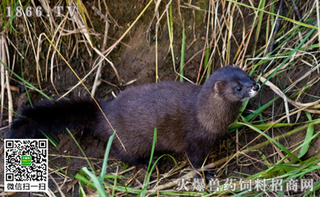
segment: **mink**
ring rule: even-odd
[[[167,81],[127,88],[110,102],[98,102],[120,139],[114,138],[110,153],[119,159],[132,165],[140,165],[150,157],[155,127],[157,130],[157,140],[155,146],[155,154],[172,152],[181,153],[186,153],[193,167],[197,169],[201,167],[206,157],[215,145],[217,147],[216,141],[228,132],[228,128],[236,119],[243,101],[256,95],[260,89],[260,85],[241,69],[235,66],[226,66],[218,69],[210,75],[203,85],[197,85],[189,83]],[[42,131],[56,134],[64,132],[68,129],[90,131],[94,135],[107,142],[109,138],[114,132],[96,104],[92,99],[72,99],[53,102],[41,102],[31,107],[24,107],[20,115],[12,124],[10,128],[9,138],[43,138]],[[125,150],[119,140],[124,144]]]

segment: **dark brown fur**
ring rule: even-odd
[[[157,127],[157,139],[155,153],[176,152],[181,153],[186,152],[194,168],[200,168],[206,156],[215,144],[215,141],[228,131],[228,127],[234,122],[239,112],[242,101],[255,95],[260,86],[254,81],[242,70],[233,66],[226,66],[213,73],[202,86],[187,83],[169,82],[164,82],[129,88],[119,94],[117,98],[110,102],[101,102],[100,105],[126,148],[126,152],[115,137],[112,147],[112,154],[121,160],[136,166],[150,157],[154,130]],[[22,117],[18,118],[11,126],[11,138],[41,137],[39,130],[58,133],[64,132],[66,127],[70,129],[91,129],[95,135],[107,141],[113,131],[93,101],[89,99],[76,100],[62,101],[38,104],[33,108],[25,108],[22,112]]]

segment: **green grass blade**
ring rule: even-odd
[[[87,169],[87,167],[82,168],[82,170],[92,179],[93,183],[96,188],[98,192],[99,197],[106,197],[108,196],[104,188],[103,184],[101,184],[96,176]]]
[[[291,19],[280,15],[278,15],[274,13],[266,11],[262,9],[256,8],[242,3],[231,0],[226,0],[228,1],[245,7],[256,10],[257,11],[264,12],[264,13],[279,17],[280,18],[284,19],[298,25],[313,29],[318,29],[318,28],[312,25],[307,24],[302,22]]]
[[[255,127],[252,125],[245,123],[238,123],[241,124],[250,128],[256,131],[265,137],[269,140],[273,142],[276,145],[283,151],[287,154],[292,158],[297,161],[301,162],[302,161],[298,158],[287,149],[281,144],[263,132],[259,129]]]
[[[184,62],[185,46],[185,29],[184,20],[183,22],[182,38],[181,54],[180,63],[180,82],[183,82],[184,70],[183,72]]]
[[[310,124],[307,129],[306,135],[304,141],[305,145],[301,147],[300,152],[298,156],[298,158],[300,158],[306,154],[308,152],[312,136],[313,136],[314,132],[314,125],[312,124]],[[310,113],[306,112],[305,112],[309,120],[312,121],[312,118]]]
[[[28,82],[26,81],[18,75],[15,73],[0,60],[0,63],[11,73],[21,81],[27,85],[31,88],[33,89],[46,98],[50,100],[52,99],[40,90]]]
[[[94,168],[92,166],[90,162],[86,156],[84,152],[79,144],[72,134],[68,128],[66,128],[67,131],[78,147],[81,152],[85,158],[92,171],[93,171]]]
[[[259,108],[255,111],[245,117],[246,122],[247,121],[251,121],[252,119],[263,111],[270,106],[278,99],[281,97],[276,97],[270,101]]]
[[[146,175],[145,176],[142,190],[140,194],[140,196],[145,196],[147,189],[148,185],[151,175],[152,170],[151,172],[150,170],[152,163],[155,147],[155,146],[157,139],[157,128],[155,128],[154,131],[154,136],[153,140],[151,153]]]
[[[115,131],[109,138],[106,149],[103,163],[101,171],[100,178],[99,176],[100,183],[103,183],[105,174],[106,174],[107,167],[107,163],[111,147],[115,134]]]
[[[170,44],[169,48],[170,47],[171,54],[173,66],[174,71],[176,72],[175,58],[174,54],[173,43],[173,37],[174,39],[173,32],[173,23],[172,8],[172,4],[170,4],[169,7],[169,13],[167,14],[167,18],[168,32]]]

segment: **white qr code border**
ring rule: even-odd
[[[48,139],[4,139],[4,192],[48,192]]]

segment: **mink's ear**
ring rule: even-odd
[[[216,92],[219,94],[222,93],[222,92],[225,87],[225,83],[227,83],[223,80],[219,80],[221,81],[218,81],[215,83],[214,90]]]

